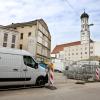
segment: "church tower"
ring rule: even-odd
[[[83,14],[82,14],[80,18],[81,18],[81,44],[84,44],[89,43],[90,35],[89,25],[88,22],[89,16],[86,12],[85,14],[85,10]]]

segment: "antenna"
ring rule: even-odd
[[[84,12],[85,14],[85,10],[84,8]]]

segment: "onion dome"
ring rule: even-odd
[[[88,14],[84,12],[81,16],[81,19],[87,17],[85,18],[89,18],[89,15]]]

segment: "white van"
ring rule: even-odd
[[[44,85],[48,82],[48,76],[45,69],[39,66],[37,62],[36,64],[36,62],[30,53],[24,50],[20,50],[7,48],[1,47],[0,50],[0,86],[18,85],[24,85],[26,84],[31,85],[29,84]]]

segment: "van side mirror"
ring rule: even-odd
[[[34,68],[37,69],[38,67],[38,63],[35,63],[35,64]]]

